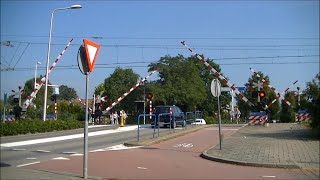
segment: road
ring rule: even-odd
[[[83,154],[83,129],[76,130],[35,134],[7,137],[1,137],[1,167],[22,167],[31,164],[58,158],[66,157],[72,155],[79,155]],[[96,126],[89,129],[88,151],[96,151],[94,150],[115,146],[117,148],[122,148],[117,145],[137,139],[137,126],[118,127],[116,126]],[[153,137],[153,129],[145,127],[147,128],[141,128],[140,135],[141,138],[146,137]],[[170,130],[161,128],[159,133],[163,133]]]
[[[201,158],[200,154],[212,146],[219,144],[218,127],[210,127],[172,139],[155,144],[150,146],[125,148],[119,144],[128,141],[135,140],[137,131],[133,130],[124,131],[110,134],[91,137],[89,139],[88,174],[89,177],[94,177],[112,179],[310,179],[310,176],[298,169],[267,168],[242,166],[220,163]],[[17,168],[23,168],[51,172],[73,174],[81,178],[83,171],[83,155],[78,152],[82,152],[82,139],[78,139],[28,146],[23,147],[27,150],[15,151],[10,147],[2,148],[2,154],[5,152],[4,160]],[[240,129],[242,125],[222,126],[223,138],[227,138]],[[141,135],[152,137],[153,129],[142,129]],[[34,157],[38,159],[28,159],[38,163],[28,164],[27,157]],[[51,152],[41,152],[35,150],[45,150]],[[39,177],[40,180],[46,177]],[[160,129],[163,131],[169,129]]]

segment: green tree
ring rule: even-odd
[[[214,78],[215,78],[212,73],[213,72],[209,71],[207,67],[199,62],[199,60],[194,56],[192,56],[188,58],[188,60],[193,61],[195,66],[200,69],[199,74],[200,77],[204,82],[207,98],[203,101],[199,107],[199,110],[203,111],[206,115],[213,115],[218,110],[217,99],[217,98],[212,96],[211,89],[211,83]],[[221,107],[225,106],[231,102],[231,95],[227,92],[222,92],[220,97],[219,98]],[[206,61],[209,64],[218,72],[227,79],[229,79],[225,76],[224,76],[219,65],[215,63],[214,63],[212,59],[207,58]],[[226,87],[227,85],[220,81],[222,87]],[[204,58],[202,54],[201,56]]]
[[[207,95],[205,90],[204,81],[200,78],[199,73],[200,69],[195,66],[194,62],[186,59],[181,55],[174,57],[166,56],[161,58],[157,63],[153,63],[149,65],[150,70],[156,68],[160,69],[159,75],[160,79],[156,82],[155,91],[159,96],[160,101],[166,104],[175,104],[179,106],[186,111],[191,111],[195,110],[200,103],[205,100]]]
[[[30,96],[34,88],[34,80],[33,78],[31,79],[26,81],[26,82],[23,88],[24,89],[24,93],[22,97],[22,104],[27,100],[28,96]],[[38,92],[36,96],[33,100],[32,102],[38,110],[39,109],[43,109],[43,105],[44,91],[44,84]],[[53,91],[52,88],[48,87],[47,95],[48,94],[47,99],[48,105],[50,101],[51,103],[50,97]],[[37,78],[36,82],[39,82],[40,80],[40,78]],[[48,84],[51,84],[49,81]],[[30,109],[29,107],[28,109]]]
[[[102,91],[103,93],[105,89],[104,88],[104,83],[103,83],[99,84],[99,85],[95,87],[95,92],[93,92],[97,95],[101,93]]]
[[[77,96],[77,94],[74,88],[71,88],[65,85],[61,85],[59,88],[59,96],[58,94],[57,99],[62,100],[71,101],[71,100],[76,98]]]
[[[114,72],[109,77],[104,80],[104,91],[103,96],[107,96],[108,98],[108,104],[110,104],[116,100],[119,97],[129,90],[132,86],[136,84],[139,79],[139,75],[135,73],[134,73],[132,69],[128,69],[116,68]],[[123,109],[127,111],[131,111],[134,110],[135,105],[134,103],[137,99],[137,93],[134,91],[124,99],[110,111],[118,111]],[[108,106],[104,106],[105,109]]]
[[[265,79],[264,88],[260,90],[265,92],[265,97],[261,98],[260,101],[261,103],[267,105],[271,105],[267,108],[270,110],[270,118],[273,119],[278,119],[279,117],[280,105],[279,101],[274,102],[276,103],[270,104],[276,97],[277,96],[274,91],[272,91],[270,87],[267,85],[271,82],[270,81],[269,77],[264,75],[262,72],[257,72],[260,76],[260,78],[255,75],[252,75],[249,79],[247,83],[245,84],[246,90],[243,94],[250,102],[254,104],[255,107],[251,107],[247,105],[247,103],[237,97],[238,105],[243,117],[246,117],[249,113],[250,112],[256,112],[261,110],[261,105],[258,104],[258,99],[255,95],[254,97],[252,92],[257,91],[257,88],[253,88],[253,82],[257,83],[258,81],[262,82],[262,79]]]
[[[291,103],[291,106],[290,106],[283,101],[281,103],[281,108],[282,110],[280,116],[280,121],[284,123],[293,122],[295,122],[295,111],[294,107],[296,107],[296,103],[294,95],[290,92],[287,92],[284,98]]]
[[[318,73],[314,79],[310,82],[307,83],[306,94],[307,94],[308,102],[307,106],[308,110],[308,111],[311,115],[312,116],[311,127],[315,128],[320,129],[320,73]]]

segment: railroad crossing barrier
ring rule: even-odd
[[[305,111],[298,111],[300,112],[296,113],[295,120],[296,122],[309,121],[311,119],[311,115]]]
[[[5,115],[5,121],[15,121],[15,116],[13,115]],[[0,119],[3,119],[3,115],[1,115]]]
[[[265,112],[251,112],[248,117],[248,124],[253,125],[259,124],[260,125],[265,125],[267,123],[268,119],[268,117]]]

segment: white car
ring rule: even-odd
[[[206,121],[203,119],[195,119],[195,121],[191,124],[198,125],[202,125],[206,124]]]

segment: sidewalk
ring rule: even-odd
[[[242,165],[262,167],[269,167],[292,168],[307,169],[312,171],[319,176],[319,151],[320,145],[319,140],[312,138],[308,129],[302,125],[298,124],[287,124],[271,123],[268,127],[256,125],[249,125],[241,129],[231,136],[226,139],[222,143],[222,150],[220,150],[219,144],[202,153],[201,157],[211,160],[227,163]]]

